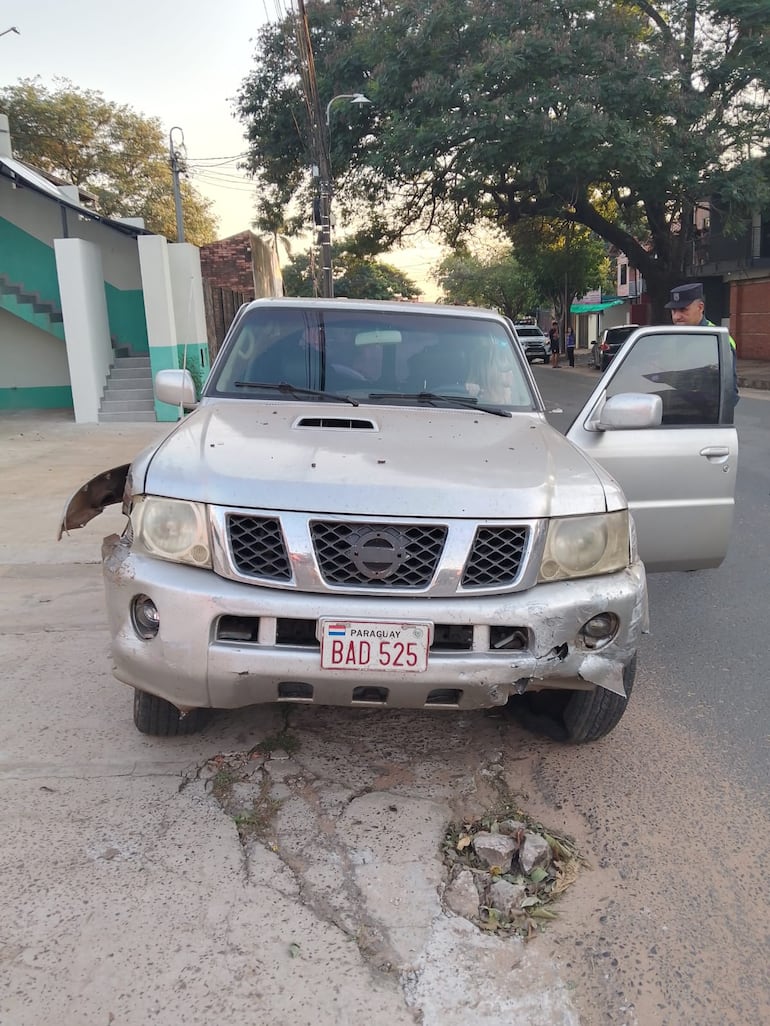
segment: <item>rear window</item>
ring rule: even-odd
[[[606,340],[609,343],[618,343],[624,341],[639,326],[635,325],[625,325],[607,329]]]

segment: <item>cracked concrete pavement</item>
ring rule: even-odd
[[[480,713],[447,716],[373,710],[295,709],[288,723],[297,750],[274,753],[263,762],[273,809],[255,836],[240,838],[234,820],[224,812],[199,769],[218,753],[244,752],[285,730],[283,710],[273,706],[220,715],[197,737],[165,740],[143,737],[132,727],[130,691],[111,678],[99,564],[100,538],[123,525],[120,514],[112,510],[58,544],[54,539],[65,498],[90,475],[125,461],[164,432],[163,425],[75,425],[60,413],[0,417],[0,549],[3,724],[0,728],[0,785],[3,797],[0,956],[0,1025],[5,1026],[175,1026],[239,1022],[263,1026],[343,1024],[453,1026],[471,1018],[481,1026],[517,1021],[533,1026],[573,1026],[579,1019],[552,948],[489,936],[442,909],[439,845],[448,821],[487,810],[500,798],[499,724]]]

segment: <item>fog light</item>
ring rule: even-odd
[[[591,648],[596,648],[610,641],[618,631],[619,623],[618,617],[614,613],[606,612],[593,617],[584,624],[580,632],[587,646]]]
[[[133,598],[131,605],[131,616],[134,629],[139,637],[145,640],[149,640],[157,636],[159,629],[159,613],[153,601],[146,594],[139,594]]]

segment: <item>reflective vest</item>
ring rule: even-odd
[[[739,399],[739,394],[737,370],[737,350],[736,343],[732,336],[728,334],[729,342],[731,347],[733,360],[733,380],[734,402],[737,403]],[[700,326],[708,326],[717,327],[714,323],[704,317],[700,323]]]
[[[737,353],[737,348],[736,343],[732,336],[728,335],[729,342],[734,353]],[[704,318],[701,323],[701,326],[712,326],[716,327],[717,325],[709,320]]]

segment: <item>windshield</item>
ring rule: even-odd
[[[459,406],[499,406],[506,409],[529,410],[538,408],[521,359],[504,324],[494,318],[457,316],[414,312],[405,303],[404,312],[392,310],[370,311],[272,305],[248,309],[232,332],[216,362],[204,395],[253,399],[292,399],[292,390],[278,385],[315,391],[318,400],[332,394],[366,403],[402,404],[419,401],[427,392],[435,396],[457,397]]]

